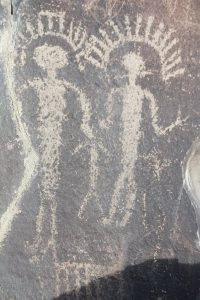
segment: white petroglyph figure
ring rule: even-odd
[[[122,170],[117,179],[115,183],[111,203],[109,214],[109,219],[106,218],[103,220],[104,224],[110,223],[114,216],[117,210],[117,207],[123,194],[122,193],[125,188],[127,191],[125,203],[126,207],[124,208],[126,212],[122,221],[120,222],[124,226],[129,219],[135,196],[135,187],[133,186],[134,180],[134,162],[137,158],[137,149],[138,143],[142,133],[140,127],[141,120],[142,102],[143,97],[145,96],[143,91],[140,86],[136,82],[139,76],[145,76],[145,67],[143,59],[138,55],[134,53],[129,53],[122,59],[122,63],[124,67],[128,74],[129,83],[125,87],[123,91],[123,105],[121,117],[122,121],[122,127],[120,139],[121,139],[122,155],[121,162],[122,166]]]
[[[80,128],[85,137],[85,141],[79,145],[77,147],[72,154],[76,154],[82,147],[89,146],[90,156],[89,169],[88,190],[85,196],[85,202],[90,201],[96,192],[96,184],[98,176],[97,167],[99,151],[104,151],[104,147],[99,141],[97,142],[91,123],[92,108],[91,103],[82,90],[74,83],[59,77],[57,73],[60,69],[65,68],[69,65],[69,55],[68,51],[60,46],[45,42],[34,49],[33,59],[39,68],[46,74],[42,77],[36,77],[32,80],[28,80],[28,84],[25,88],[29,88],[33,89],[38,99],[37,121],[38,123],[38,135],[40,142],[39,150],[40,158],[39,168],[38,172],[40,176],[40,205],[38,214],[36,220],[36,234],[34,238],[33,243],[27,242],[26,247],[27,252],[31,257],[31,262],[39,266],[45,258],[50,254],[53,258],[53,267],[55,272],[56,282],[56,294],[60,293],[62,283],[69,290],[79,286],[82,281],[85,285],[92,279],[108,272],[108,266],[96,265],[95,262],[72,262],[74,261],[61,262],[58,257],[57,240],[58,231],[57,224],[57,208],[56,193],[58,189],[61,178],[60,169],[60,155],[62,144],[63,123],[65,122],[68,108],[67,91],[71,91],[75,94],[77,102],[79,103],[82,116]],[[34,29],[28,23],[28,31],[31,32],[32,40],[36,40],[41,37],[52,36],[66,42],[74,54],[80,69],[82,69],[81,62],[77,54],[83,46],[86,35],[85,31],[80,26],[76,27],[71,22],[67,34],[63,33],[64,29],[64,15],[50,12],[40,12],[39,17],[38,32],[34,34]],[[69,283],[69,276],[73,277],[73,273],[76,275],[73,283]],[[116,270],[115,265],[110,267]],[[53,26],[56,25],[57,31]],[[96,202],[98,206],[97,195]],[[43,24],[44,20],[46,25]]]
[[[137,83],[137,79],[144,77],[149,73],[145,65],[145,59],[141,56],[140,51],[135,50],[134,45],[139,44],[153,48],[159,56],[161,68],[160,75],[164,83],[168,84],[169,80],[181,75],[185,72],[182,66],[181,54],[178,45],[178,40],[173,37],[173,31],[169,31],[165,30],[164,23],[160,24],[157,30],[153,29],[154,18],[149,16],[145,30],[141,30],[144,26],[140,14],[137,18],[135,29],[131,27],[129,17],[125,17],[125,26],[117,26],[112,20],[107,23],[108,30],[99,29],[99,33],[100,37],[92,36],[90,39],[86,48],[82,54],[88,62],[95,66],[108,72],[108,67],[111,63],[113,51],[127,44],[132,44],[133,51],[129,49],[125,55],[121,56],[119,62],[124,68],[127,74],[129,83],[124,87],[121,88],[122,99],[122,107],[121,120],[122,124],[120,137],[121,147],[121,158],[122,168],[114,185],[113,193],[111,198],[108,216],[103,218],[104,225],[115,224],[121,227],[126,226],[132,213],[136,196],[137,188],[135,182],[134,170],[138,154],[138,143],[141,137],[142,108],[144,99],[148,101],[151,114],[152,125],[157,135],[163,135],[177,126],[181,126],[185,120],[181,120],[180,110],[178,112],[177,119],[167,127],[163,128],[158,122],[158,116],[159,102],[148,89],[144,89]],[[118,208],[121,201],[124,203],[123,211],[123,215],[119,221],[117,216]],[[115,90],[110,93],[114,94]],[[108,98],[110,102],[110,94]]]
[[[35,49],[34,58],[40,68],[46,71],[46,78],[38,78],[28,83],[36,91],[39,101],[38,132],[41,139],[40,148],[40,165],[41,179],[40,194],[41,202],[39,211],[36,222],[36,236],[33,244],[28,247],[33,256],[32,260],[36,262],[40,260],[48,251],[52,252],[55,266],[56,276],[56,293],[60,294],[61,282],[60,274],[65,274],[64,286],[68,289],[80,287],[81,282],[87,284],[91,279],[102,275],[100,274],[108,272],[108,266],[95,265],[94,263],[83,263],[59,262],[57,255],[57,246],[56,238],[58,234],[56,225],[57,219],[56,211],[57,205],[56,196],[56,192],[59,186],[60,176],[59,168],[60,162],[60,148],[62,145],[62,125],[66,118],[65,113],[67,109],[67,100],[65,96],[66,88],[76,92],[77,98],[80,102],[83,115],[81,128],[88,140],[90,147],[91,162],[90,165],[89,191],[85,198],[94,197],[96,180],[95,168],[97,163],[98,156],[98,152],[93,133],[90,124],[91,107],[89,101],[81,90],[71,83],[57,78],[57,70],[62,68],[68,64],[68,60],[66,52],[60,46],[51,46],[46,44]],[[69,278],[72,274],[76,274],[73,286],[69,284]],[[84,144],[78,146],[75,152],[86,145]],[[112,270],[113,266],[109,266],[109,270]]]
[[[42,79],[38,78],[29,83],[36,91],[39,101],[38,123],[39,125],[38,131],[41,139],[40,150],[41,185],[40,192],[41,203],[37,220],[37,236],[34,245],[30,246],[39,251],[45,251],[49,242],[45,238],[49,239],[48,234],[43,232],[45,224],[50,220],[51,242],[51,246],[54,246],[56,230],[56,203],[55,194],[58,187],[60,177],[59,168],[60,147],[62,143],[61,139],[62,129],[62,124],[65,118],[66,101],[64,96],[65,92],[65,85],[55,77],[57,77],[56,71],[65,66],[68,62],[67,53],[58,46],[51,46],[46,44],[35,49],[34,58],[40,68],[46,71],[47,77]]]
[[[41,139],[40,150],[41,154],[40,159],[40,166],[42,175],[41,190],[41,205],[37,220],[37,235],[36,242],[33,246],[45,252],[45,247],[40,247],[45,243],[45,238],[47,238],[47,234],[41,234],[44,227],[48,222],[49,217],[51,220],[52,235],[57,233],[55,222],[56,224],[56,190],[58,189],[60,177],[59,169],[60,161],[60,148],[62,145],[62,125],[66,117],[67,103],[67,99],[65,99],[65,93],[66,89],[74,91],[81,106],[82,114],[82,121],[81,128],[83,132],[88,140],[88,143],[91,147],[90,151],[91,159],[90,170],[89,191],[86,197],[91,196],[95,193],[96,174],[95,173],[96,160],[98,159],[95,138],[90,125],[91,111],[91,107],[90,103],[82,91],[72,83],[57,78],[57,70],[67,66],[68,62],[67,53],[60,47],[46,44],[36,48],[34,54],[34,59],[41,68],[46,71],[47,77],[42,79],[38,78],[28,83],[36,91],[39,101],[39,114],[38,121],[39,127],[38,132]],[[75,148],[75,153],[86,144],[80,144],[76,150]]]

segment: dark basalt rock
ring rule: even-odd
[[[0,75],[1,95],[0,118],[0,162],[1,166],[0,191],[0,299],[87,299],[198,299],[200,249],[197,241],[198,217],[184,188],[182,167],[186,154],[199,134],[199,31],[199,16],[197,3],[193,1],[186,17],[184,8],[187,1],[176,1],[176,5],[165,1],[151,1],[151,8],[148,1],[88,1],[4,1],[0,5]]]

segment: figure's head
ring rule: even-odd
[[[45,44],[41,46],[36,48],[34,52],[34,59],[41,68],[48,71],[55,71],[67,65],[68,64],[68,60],[66,52],[60,47],[58,46],[51,46],[47,44]]]
[[[131,52],[127,54],[123,57],[123,59],[122,63],[125,68],[129,74],[130,75],[135,78],[139,77],[143,77],[145,72],[145,65],[144,61],[140,55],[133,52]]]

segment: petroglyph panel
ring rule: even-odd
[[[140,11],[136,5],[130,5],[131,10],[122,3],[111,1],[109,5],[95,1],[82,5],[75,1],[71,4],[63,1],[45,4],[22,2],[14,5],[14,16],[3,20],[0,41],[0,65],[3,71],[4,88],[0,121],[6,128],[2,135],[3,144],[0,159],[4,167],[0,184],[3,188],[0,209],[0,286],[3,299],[40,299],[47,299],[77,290],[75,298],[79,299],[78,289],[101,277],[123,271],[126,266],[147,260],[180,256],[195,247],[195,215],[183,187],[181,165],[190,144],[190,139],[197,136],[199,128],[198,116],[188,109],[188,82],[191,70],[186,62],[185,41],[172,26],[155,14],[149,15],[147,11]],[[12,173],[6,165],[8,158],[13,162]],[[92,288],[87,287],[87,297],[92,300]],[[104,15],[95,16],[95,4]],[[9,5],[4,3],[5,14],[9,14]],[[120,297],[124,294],[122,282],[119,292]],[[189,217],[186,221],[183,217],[186,208]],[[180,253],[175,251],[177,245],[182,246]],[[187,241],[193,231],[193,241]],[[190,105],[195,107],[197,98]],[[23,281],[18,273],[23,274]],[[196,260],[199,254],[194,254]]]

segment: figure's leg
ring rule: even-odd
[[[119,175],[114,187],[114,191],[112,196],[111,203],[109,211],[109,215],[103,219],[103,224],[106,225],[110,225],[114,222],[116,221],[117,224],[117,220],[115,220],[115,216],[117,212],[118,206],[120,202],[120,198],[122,193],[121,193],[124,188],[125,179],[126,177],[124,171],[122,171],[120,175]]]
[[[124,210],[124,215],[122,219],[119,224],[121,228],[122,227],[125,227],[127,224],[132,214],[133,209],[135,201],[136,195],[136,187],[134,185],[134,180],[133,176],[130,175],[127,179],[128,179],[128,182],[126,190],[127,190],[126,195],[126,202]]]
[[[114,191],[111,202],[111,206],[109,211],[109,215],[108,217],[103,219],[103,223],[106,225],[111,224],[115,221],[116,226],[122,227],[126,226],[129,220],[132,213],[133,208],[135,200],[135,194],[136,192],[134,184],[134,178],[130,171],[128,169],[126,173],[121,173],[116,182]],[[119,208],[119,204],[122,203],[123,199],[122,200],[123,194],[125,194],[124,199],[125,197],[125,206],[123,207],[123,211],[121,221],[116,218],[117,211]]]
[[[36,220],[36,231],[34,239],[32,243],[27,243],[26,248],[27,252],[32,256],[31,260],[34,262],[38,262],[49,252],[47,251],[51,251],[54,257],[56,251],[55,244],[55,235],[57,234],[56,223],[56,207],[57,209],[56,202],[54,196],[55,195],[42,195],[42,192],[41,194],[41,201],[38,214]]]
[[[102,212],[102,208],[100,203],[99,198],[97,191],[97,184],[99,172],[98,163],[98,153],[97,149],[95,145],[93,145],[91,146],[90,155],[90,163],[89,182],[89,186],[88,191],[79,210],[78,216],[80,217],[78,218],[83,218],[88,202],[92,201],[93,198]]]

